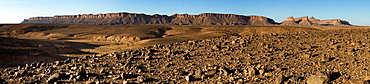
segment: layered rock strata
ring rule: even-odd
[[[197,15],[179,14],[175,14],[170,16],[164,15],[160,15],[156,14],[154,15],[150,15],[130,13],[108,13],[106,14],[100,14],[92,15],[94,14],[74,15],[59,15],[52,17],[35,17],[24,20],[22,23],[26,24],[31,23],[41,23],[64,24],[84,24],[107,25],[141,25],[152,24],[175,25],[271,25],[276,24],[275,21],[269,18],[261,16],[246,16],[230,14],[222,14],[208,13],[204,13]]]
[[[350,23],[346,21],[340,19],[324,20],[320,20],[313,17],[308,18],[308,16],[303,17],[298,18],[290,17],[286,18],[286,20],[281,23],[281,25],[288,26],[339,26],[350,25]]]
[[[60,24],[83,24],[106,25],[147,25],[151,24],[166,25],[260,25],[265,26],[278,25],[281,23],[277,23],[272,19],[261,16],[247,16],[231,14],[204,13],[198,15],[180,14],[175,14],[170,16],[157,14],[151,15],[140,14],[132,13],[121,12],[121,13],[94,14],[72,15],[58,15],[51,17],[34,17],[26,19],[21,23],[26,24],[43,23]],[[329,20],[319,20],[312,17],[310,18],[306,17],[302,17],[298,18],[289,17],[280,24],[286,26],[337,26],[350,25],[350,23],[339,19]]]

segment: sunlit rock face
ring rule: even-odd
[[[288,17],[286,20],[281,23],[281,25],[290,26],[341,26],[350,25],[350,23],[346,21],[339,19],[324,20],[320,20],[313,17],[308,18],[308,16],[303,17],[297,18],[292,17]]]
[[[140,25],[153,24],[174,25],[272,25],[276,24],[274,20],[261,16],[246,16],[231,14],[224,14],[208,13],[204,13],[197,15],[179,14],[175,14],[170,16],[164,15],[160,15],[156,14],[154,15],[150,15],[130,13],[109,13],[105,14],[98,14],[94,15],[94,14],[72,15],[59,15],[52,17],[35,17],[24,20],[22,23],[26,24],[31,23],[41,23],[64,24],[85,24],[108,25]]]
[[[70,15],[58,15],[51,17],[34,17],[26,19],[21,23],[25,24],[40,23],[63,24],[83,24],[106,25],[148,25],[152,24],[167,25],[256,25],[269,26],[273,25],[294,26],[331,26],[346,25],[350,25],[349,22],[338,19],[330,20],[319,20],[312,17],[308,18],[307,16],[305,17],[296,18],[292,17],[288,17],[286,20],[281,23],[277,23],[272,19],[266,17],[260,16],[247,16],[231,14],[204,13],[198,15],[180,14],[175,14],[170,16],[157,14],[151,15],[140,14],[132,13],[127,13],[118,13],[96,14]]]

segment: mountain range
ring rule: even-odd
[[[151,15],[132,13],[121,12],[119,13],[95,14],[65,15],[56,15],[52,17],[33,17],[25,20],[20,24],[37,24],[41,23],[54,24],[83,24],[106,25],[244,25],[267,26],[280,26],[278,25],[285,26],[341,26],[352,25],[348,22],[340,19],[322,20],[317,19],[313,17],[308,18],[308,16],[299,18],[289,17],[281,23],[276,22],[272,19],[266,17],[260,16],[249,16],[230,14],[205,13],[197,15],[181,14],[175,14],[170,16],[157,14]]]

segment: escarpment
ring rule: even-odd
[[[24,24],[47,23],[48,24],[83,24],[106,25],[154,25],[152,24],[159,25],[246,25],[269,26],[275,26],[279,25],[286,26],[339,26],[350,25],[350,23],[346,21],[340,19],[328,20],[319,20],[312,17],[310,18],[306,17],[302,17],[298,18],[289,17],[281,23],[276,22],[272,19],[266,17],[260,16],[247,16],[231,14],[204,13],[198,15],[180,14],[175,14],[170,16],[157,14],[151,15],[131,13],[122,12],[120,13],[94,14],[72,15],[58,15],[51,17],[33,17],[25,20],[21,23]]]
[[[146,25],[150,24],[169,25],[272,25],[276,24],[274,20],[266,17],[260,16],[247,16],[231,14],[224,14],[208,13],[204,13],[197,15],[179,14],[175,14],[170,16],[164,15],[160,15],[156,14],[154,15],[150,15],[130,13],[109,13],[105,14],[98,14],[94,15],[94,14],[72,15],[59,15],[52,17],[35,17],[27,19],[22,22],[24,24],[40,23],[63,24],[84,24],[107,25]]]

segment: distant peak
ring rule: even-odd
[[[294,21],[294,17],[288,17],[287,16],[286,21]]]
[[[312,16],[308,19],[315,19],[317,19]]]

